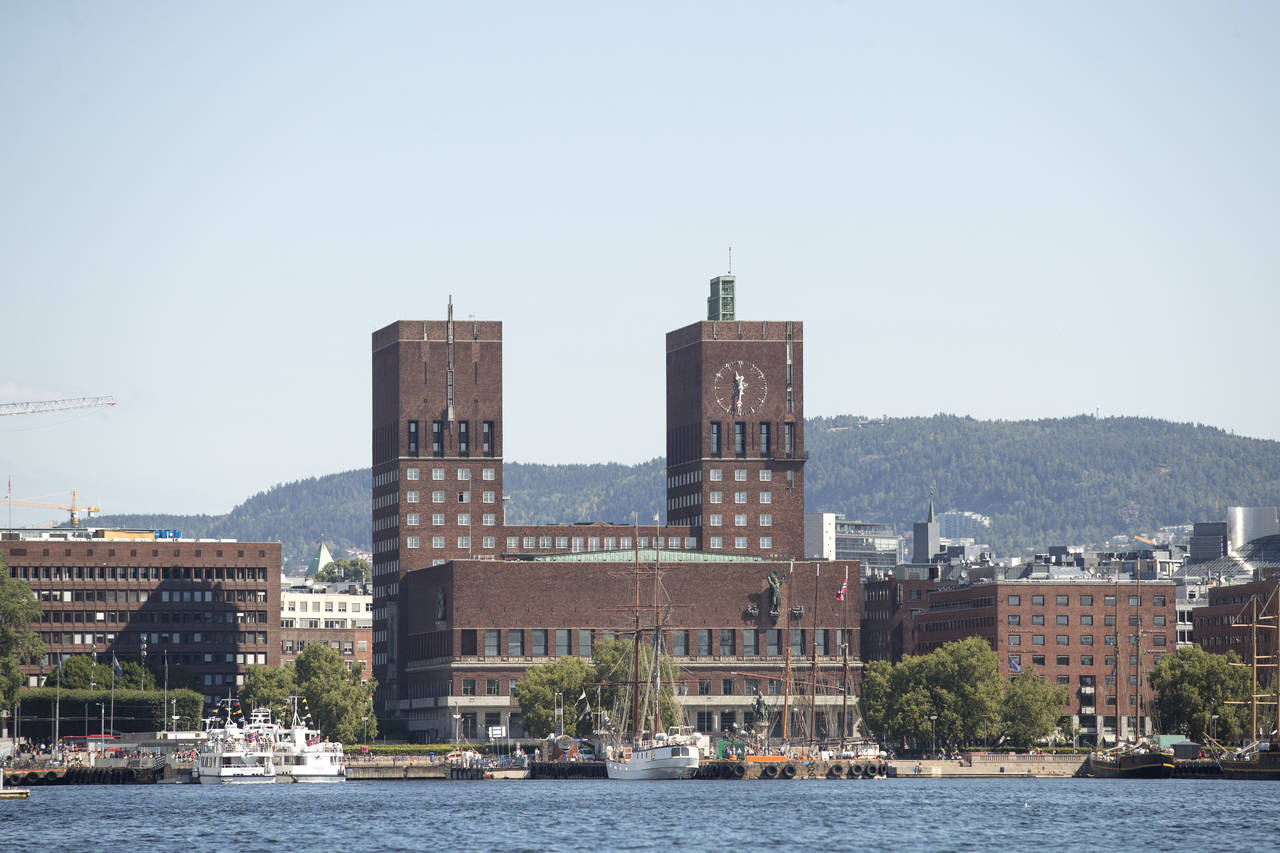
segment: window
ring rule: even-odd
[[[1083,646],[1092,646],[1094,642],[1093,634],[1086,634],[1079,637],[1080,644]]]
[[[766,655],[772,656],[776,656],[780,654],[782,629],[769,629],[765,631],[766,637]]]
[[[432,526],[443,526],[445,522],[445,515],[442,513],[432,513]]]
[[[732,629],[721,629],[719,633],[719,654],[722,656],[731,656],[735,655],[735,631]]]
[[[722,503],[722,492],[717,491],[709,492],[709,503],[714,504],[718,504]]]
[[[491,513],[482,514],[482,526],[494,526],[496,523],[496,515]]]
[[[734,492],[734,499],[736,504],[743,504],[747,503],[747,492]]]
[[[493,696],[499,695],[499,679],[486,679],[486,695]]]
[[[1094,665],[1094,660],[1092,655],[1082,655],[1080,659],[1081,666],[1086,666],[1090,667]],[[1084,684],[1087,677],[1088,682],[1091,686],[1093,682],[1093,676],[1082,676],[1082,684]]]
[[[457,538],[457,547],[460,549],[470,550],[470,536],[461,536]]]
[[[1056,644],[1060,646],[1069,646],[1069,635],[1056,635]]]
[[[1036,613],[1032,615],[1032,625],[1045,625],[1045,619],[1043,613]]]
[[[711,695],[711,690],[712,682],[709,680],[698,680],[698,695]]]
[[[407,468],[406,471],[406,479],[411,481],[415,481],[419,480],[419,473],[420,473],[418,468]]]
[[[1009,660],[1012,665],[1014,665],[1010,668],[1021,668],[1021,657],[1019,654],[1009,655]]]
[[[1069,616],[1066,614],[1058,614],[1056,617],[1056,624],[1062,626],[1066,626],[1070,624],[1069,620]]]
[[[443,421],[436,420],[432,424],[432,455],[439,457],[444,455],[443,437],[444,425]]]
[[[411,490],[406,492],[406,503],[417,503],[419,500],[419,492],[417,491]]]
[[[496,495],[494,491],[482,491],[482,502],[488,504],[492,504],[496,502]]]
[[[460,513],[457,517],[457,523],[461,526],[470,526],[471,522],[471,518],[469,513]]]
[[[1043,606],[1045,602],[1045,598],[1043,594],[1033,594],[1031,598],[1031,602],[1033,606]]]
[[[484,637],[484,654],[487,656],[498,656],[500,645],[500,632],[496,629],[486,629]]]
[[[764,482],[770,482],[772,478],[772,471],[765,469],[761,469],[759,472],[759,481]]]
[[[590,657],[593,651],[594,633],[591,629],[580,629],[578,632],[578,649],[577,654],[581,657]]]
[[[496,469],[492,468],[482,468],[482,480],[487,481],[494,481],[496,477]]]
[[[1083,626],[1093,626],[1093,614],[1082,614],[1080,617],[1080,624]]]
[[[758,638],[758,633],[756,629],[744,629],[742,633],[742,650],[744,655],[750,655],[754,656],[759,654]]]
[[[557,656],[567,656],[571,654],[570,639],[570,631],[567,629],[556,629],[555,634],[555,648]]]
[[[420,547],[420,538],[417,536],[408,536],[406,539],[406,547],[410,549],[416,549]]]
[[[1021,646],[1021,636],[1017,634],[1010,634],[1008,637],[1008,644],[1012,646]]]
[[[722,480],[722,469],[709,469],[709,480],[714,482],[718,482]]]
[[[695,631],[696,649],[696,654],[702,656],[709,656],[711,653],[712,633],[711,629],[699,629]]]
[[[458,503],[469,503],[470,499],[470,495],[469,491],[464,490],[457,493],[457,499]]]
[[[432,548],[437,549],[443,549],[445,546],[445,538],[442,536],[433,536],[432,539]]]
[[[433,503],[444,503],[445,495],[444,490],[432,491],[432,499],[431,497]]]
[[[761,504],[771,504],[771,492],[767,491],[760,492],[759,498]]]
[[[508,655],[517,656],[524,656],[524,635],[523,631],[517,630],[512,630],[508,632],[508,644],[507,642]]]
[[[1116,603],[1116,598],[1114,594],[1109,594],[1104,596],[1103,604],[1107,607],[1114,607]]]
[[[720,457],[722,453],[721,423],[713,421],[710,425],[710,454],[714,457]],[[719,471],[713,471],[713,480],[719,480]]]
[[[1007,621],[1009,625],[1020,625],[1020,614],[1008,614]]]
[[[761,514],[759,517],[759,525],[763,527],[767,527],[772,526],[772,514]]]
[[[734,547],[738,549],[744,549],[748,547],[748,537],[735,537],[734,542]]]
[[[1162,634],[1154,634],[1152,640],[1153,638],[1153,645],[1158,647],[1165,646],[1167,640],[1166,635]]]
[[[760,548],[765,550],[773,548],[772,541],[772,537],[760,537]]]
[[[747,514],[735,514],[734,518],[735,526],[739,526],[739,527],[747,525]]]
[[[458,451],[460,456],[469,456],[470,452],[470,442],[469,421],[463,420],[458,422]]]
[[[1056,606],[1064,607],[1069,605],[1069,595],[1057,595],[1055,600]]]
[[[1153,616],[1153,625],[1160,626],[1166,626],[1166,616],[1161,614]]]
[[[546,656],[548,648],[548,633],[547,629],[534,629],[532,632],[532,654],[535,656]]]
[[[1045,645],[1045,639],[1044,635],[1037,634],[1032,636],[1032,645],[1041,646]]]
[[[1020,606],[1020,595],[1009,595],[1007,598],[1007,604],[1011,606]]]
[[[476,695],[476,679],[462,679],[462,695],[467,696],[472,696]]]
[[[495,435],[494,422],[487,420],[482,422],[482,452],[484,456],[493,457],[495,452]]]
[[[408,455],[414,457],[418,456],[418,443],[419,439],[418,426],[418,421],[411,419],[408,423]]]
[[[496,548],[496,537],[490,536],[484,536],[482,539],[482,548],[491,550]]]
[[[709,540],[709,549],[723,549],[723,538],[719,536],[712,536]]]
[[[1080,604],[1082,606],[1093,606],[1093,596],[1091,595],[1082,594],[1079,598]]]
[[[684,630],[672,631],[672,654],[676,657],[683,657],[688,655],[689,641],[688,631]]]
[[[784,424],[784,444],[783,451],[786,456],[790,456],[793,454],[794,440],[794,423],[788,422]]]
[[[735,481],[740,482],[745,482],[747,479],[747,469],[735,469],[734,473],[734,477]]]
[[[1134,607],[1140,606],[1141,602],[1141,599],[1139,595],[1131,595],[1128,599],[1129,606]]]
[[[708,526],[715,527],[722,526],[722,514],[711,514],[707,517],[709,522]]]
[[[1058,685],[1070,685],[1070,676],[1066,675],[1059,675],[1056,679]]]
[[[1163,595],[1153,595],[1153,606],[1158,607],[1162,607],[1166,606],[1166,597]]]
[[[420,522],[420,515],[417,513],[408,513],[406,517],[406,526],[419,526]]]
[[[771,450],[771,424],[762,421],[759,426],[759,435],[760,455],[763,457],[768,457],[772,455]]]
[[[722,679],[722,695],[734,695],[736,686],[734,678]]]
[[[738,421],[735,425],[734,448],[736,457],[746,457],[746,424]]]
[[[1113,626],[1116,624],[1115,615],[1111,613],[1106,613],[1108,614],[1104,614],[1104,626]]]

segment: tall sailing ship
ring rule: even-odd
[[[1249,618],[1247,625],[1251,630],[1252,658],[1249,664],[1252,671],[1250,706],[1251,733],[1259,732],[1258,705],[1280,707],[1280,623],[1276,614],[1280,606],[1280,577],[1276,586],[1263,604],[1260,615],[1257,597],[1252,596],[1248,605],[1250,613],[1237,616],[1236,627],[1244,627],[1243,618]],[[1275,730],[1267,738],[1253,741],[1235,750],[1215,749],[1217,760],[1226,778],[1245,780],[1280,780],[1280,741]],[[1272,654],[1259,654],[1258,649],[1258,633],[1259,629],[1277,632]],[[1271,689],[1266,693],[1261,692],[1258,676],[1259,668],[1273,670]]]
[[[628,694],[631,702],[627,736],[618,739],[606,748],[606,772],[608,778],[624,780],[663,780],[690,779],[697,773],[707,739],[685,725],[663,731],[661,709],[661,657],[663,620],[660,616],[663,592],[660,565],[656,558],[652,573],[654,584],[654,602],[651,608],[642,605],[640,600],[641,572],[638,547],[635,573],[634,634],[632,648],[633,656]],[[641,655],[642,636],[647,631],[652,632],[652,642],[648,655]],[[647,610],[653,615],[653,626],[641,626],[641,614]],[[646,729],[646,717],[651,725]]]

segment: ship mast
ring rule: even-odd
[[[791,623],[792,577],[794,570],[794,561],[791,561],[788,574],[788,580],[786,606],[786,635],[784,639],[786,651],[785,655],[783,695],[783,715],[781,735],[784,747],[789,737],[789,703],[791,684]]]
[[[847,587],[848,575],[848,564],[845,568],[845,577],[841,600],[842,606],[842,625],[841,640],[843,660],[842,716],[841,725],[841,739],[840,746],[841,754],[845,752],[848,727],[848,696],[850,688],[848,657],[848,644],[849,646],[847,615],[848,593]]]
[[[820,563],[815,563],[814,607],[813,612],[812,644],[811,663],[812,680],[810,698],[810,725],[809,736],[811,743],[816,743],[817,739],[816,714],[816,701],[818,685],[817,634],[820,576]]]

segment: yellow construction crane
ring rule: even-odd
[[[1133,538],[1137,541],[1148,545],[1153,547],[1157,547],[1157,543],[1150,539],[1140,536],[1135,535]]]
[[[71,490],[72,499],[70,505],[32,500],[5,498],[6,505],[33,508],[45,508],[62,510],[70,512],[70,523],[72,527],[79,527],[79,513],[83,511],[90,519],[94,513],[101,513],[101,508],[94,506],[78,506],[77,501],[77,490]]]
[[[24,414],[32,414],[102,406],[114,406],[118,404],[113,396],[103,396],[101,397],[84,397],[45,401],[0,403],[0,416]]]

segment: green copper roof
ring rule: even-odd
[[[718,562],[730,563],[743,562],[765,562],[763,557],[727,553],[641,548],[637,553],[636,549],[532,555],[526,559],[538,562],[608,562],[624,564],[638,561],[642,563],[695,563]]]
[[[333,562],[333,558],[325,545],[321,543],[315,557],[313,558],[308,567],[306,574],[309,576],[315,575],[319,570],[329,563]]]

